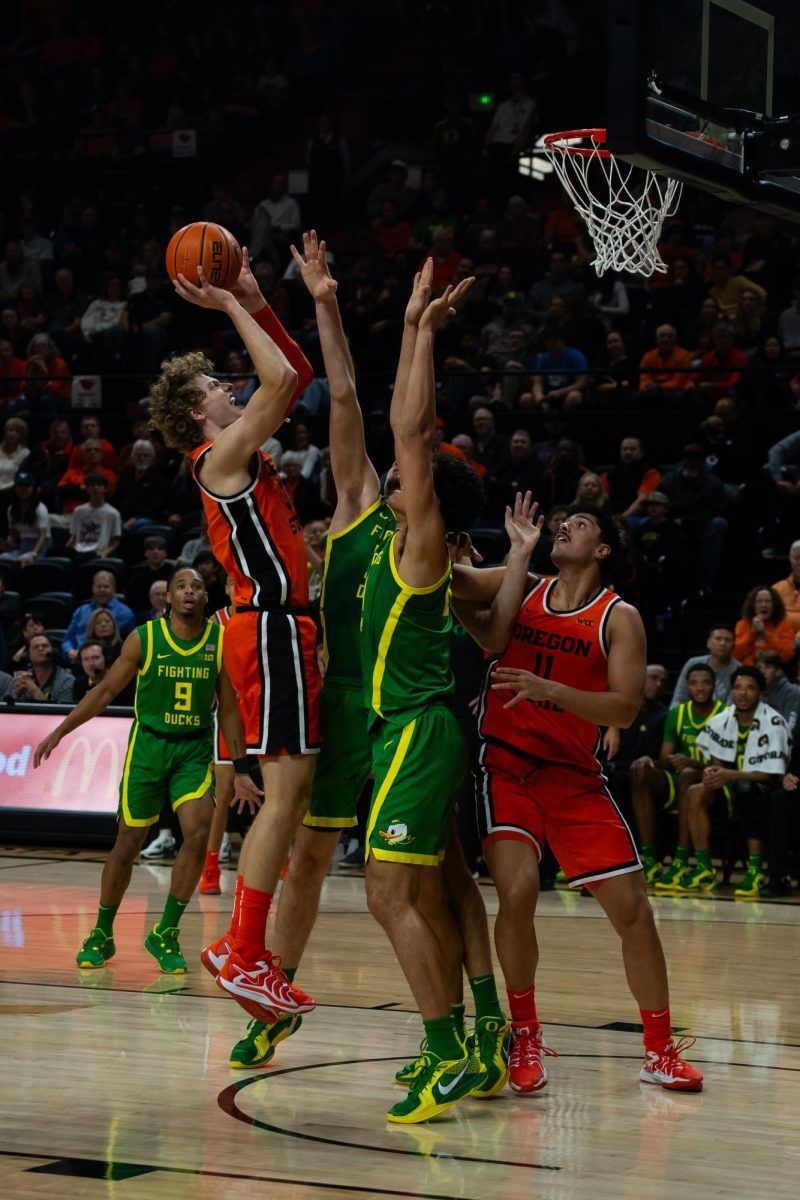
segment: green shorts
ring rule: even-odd
[[[167,739],[149,731],[134,721],[131,731],[120,786],[120,801],[118,815],[130,826],[150,826],[158,821],[165,799],[169,800],[174,810],[184,802],[214,791],[212,730],[204,737]]]
[[[350,827],[357,823],[356,807],[359,796],[371,772],[371,745],[367,730],[367,712],[361,687],[326,681],[322,686],[320,719],[323,742],[317,763],[310,806],[304,820],[306,826],[323,830],[334,830]]]
[[[366,837],[366,855],[373,853],[376,859],[437,867],[443,858],[451,832],[456,794],[465,777],[468,761],[466,741],[456,718],[447,706],[436,704],[403,727],[384,720],[372,732],[372,767],[374,775],[374,790]]]

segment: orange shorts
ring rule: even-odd
[[[483,743],[477,772],[476,797],[478,824],[484,844],[505,840],[520,840],[531,844],[539,861],[545,844],[549,844],[571,888],[591,887],[610,877],[640,870],[641,865],[633,836],[609,792],[599,764],[595,772],[578,765],[530,759],[499,746]]]
[[[276,756],[282,754],[317,754],[320,748],[319,705],[321,678],[316,654],[317,628],[313,618],[277,610],[234,612],[225,630],[223,644],[224,661],[236,693],[243,724],[246,751],[257,756]]]

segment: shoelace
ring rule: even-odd
[[[538,1040],[535,1034],[515,1035],[510,1062],[514,1065],[520,1065],[531,1066],[538,1062],[542,1055],[558,1057],[558,1052]]]
[[[178,940],[178,929],[174,926],[158,932],[162,942],[166,954],[179,953]],[[173,943],[171,946],[169,943]]]
[[[691,1049],[696,1044],[696,1037],[693,1035],[683,1035],[677,1041],[673,1039],[669,1042],[662,1053],[661,1057],[669,1057],[667,1058],[680,1057],[685,1052]]]

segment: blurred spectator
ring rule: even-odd
[[[491,166],[489,175],[494,193],[503,200],[511,193],[517,190],[518,175],[518,161],[520,152],[530,145],[533,123],[537,110],[536,102],[528,95],[525,77],[520,71],[514,71],[509,78],[510,97],[498,104],[484,139],[484,150],[488,154]]]
[[[761,650],[756,655],[754,664],[762,673],[767,684],[763,695],[764,702],[780,714],[788,725],[790,732],[794,731],[800,716],[800,685],[790,682],[783,671],[783,664],[779,655],[775,650]]]
[[[565,345],[561,332],[551,328],[545,338],[546,350],[537,356],[532,384],[533,401],[536,408],[572,410],[582,404],[588,379],[586,372],[589,364],[583,353],[575,347]]]
[[[533,284],[527,296],[527,304],[531,311],[543,316],[549,308],[554,297],[559,297],[568,302],[580,299],[582,292],[580,285],[575,282],[565,255],[562,251],[555,251],[550,255],[548,270],[544,277]]]
[[[120,512],[107,502],[108,481],[104,475],[98,472],[92,472],[85,476],[85,488],[89,497],[88,502],[77,506],[71,513],[69,526],[70,534],[66,547],[81,558],[104,558],[114,556],[119,546],[122,529]]]
[[[706,644],[709,654],[702,656],[695,656],[687,660],[682,668],[675,686],[670,707],[674,707],[685,702],[688,697],[687,676],[692,667],[698,664],[707,664],[713,670],[715,679],[714,696],[726,704],[730,703],[732,674],[741,665],[733,656],[734,632],[728,625],[716,624],[711,627]]]
[[[508,464],[510,455],[509,438],[496,432],[495,419],[489,407],[480,406],[474,410],[472,420],[475,445],[475,458],[486,470],[489,480],[495,480]]]
[[[111,275],[106,279],[104,297],[93,300],[83,313],[80,323],[81,331],[85,340],[92,350],[92,364],[107,370],[120,363],[127,343],[129,326],[127,310],[128,301],[123,289],[123,281],[119,275]]]
[[[741,619],[736,623],[734,655],[742,665],[752,666],[757,653],[762,650],[775,650],[783,664],[791,662],[795,655],[795,637],[792,625],[786,618],[783,602],[779,594],[769,586],[751,588],[744,601]]]
[[[502,369],[507,359],[513,356],[509,336],[512,330],[521,330],[527,339],[533,335],[532,327],[524,320],[520,294],[514,292],[508,292],[503,296],[501,312],[481,330],[481,355],[488,359],[495,369]]]
[[[657,399],[665,393],[672,404],[682,397],[684,391],[691,386],[691,376],[687,369],[692,366],[692,358],[688,351],[677,345],[677,332],[674,326],[664,323],[656,329],[656,347],[643,355],[640,364],[639,391],[650,399]]]
[[[605,372],[601,375],[595,376],[592,382],[593,394],[603,406],[628,406],[635,394],[638,372],[634,363],[629,359],[621,333],[613,329],[606,336]]]
[[[133,624],[133,611],[116,597],[116,582],[113,572],[102,569],[94,573],[91,585],[92,599],[76,608],[73,615],[62,643],[62,652],[70,663],[74,662],[80,645],[84,640],[89,619],[93,612],[101,608],[106,609],[113,615],[121,632],[122,636],[126,636]]]
[[[517,492],[531,491],[535,500],[541,496],[544,486],[544,472],[532,453],[532,441],[530,433],[524,429],[517,429],[512,434],[509,443],[509,456],[506,466],[498,472],[496,490],[501,512],[509,505],[513,508],[514,500]]]
[[[374,218],[372,226],[371,237],[375,247],[384,258],[392,259],[407,249],[410,243],[411,233],[411,226],[408,220],[402,218],[396,205],[391,200],[386,200],[381,207],[380,214]]]
[[[791,382],[797,363],[787,356],[781,341],[777,336],[771,335],[765,338],[761,348],[752,360],[754,369],[751,380],[751,387],[754,404],[764,407],[784,407],[792,401]]]
[[[431,137],[432,145],[437,161],[441,168],[445,186],[454,195],[469,194],[472,183],[470,165],[475,150],[476,134],[474,123],[470,117],[463,112],[463,106],[458,95],[452,92],[444,96],[444,116],[434,125]]]
[[[102,465],[103,450],[101,440],[95,437],[86,438],[81,447],[81,465],[77,468],[70,467],[58,482],[58,495],[61,501],[63,514],[71,514],[79,504],[84,503],[88,495],[86,483],[88,475],[99,474],[105,478],[107,485],[107,495],[113,494],[117,481],[115,473]]]
[[[119,655],[123,643],[117,623],[112,613],[107,608],[99,608],[90,614],[86,629],[86,641],[97,641],[103,647],[108,662],[113,662]]]
[[[19,315],[15,307],[7,305],[0,309],[0,334],[11,342],[16,355],[22,355],[27,340],[25,332],[21,327]]]
[[[80,426],[80,440],[72,450],[69,462],[69,468],[80,468],[83,460],[82,451],[82,444],[87,439],[96,439],[100,441],[102,450],[101,465],[109,471],[116,472],[116,452],[110,441],[103,437],[99,418],[93,414],[86,414],[81,417]]]
[[[207,532],[207,524],[204,511],[201,515],[201,531],[199,535],[185,542],[179,554],[178,562],[182,565],[193,565],[198,553],[211,553],[211,546]]]
[[[685,582],[682,570],[684,544],[678,525],[671,519],[669,499],[664,493],[653,491],[643,497],[644,518],[636,523],[632,537],[639,577],[641,609],[644,615],[665,614],[685,596]]]
[[[72,385],[70,369],[59,348],[47,332],[34,335],[29,342],[26,351],[28,363],[26,373],[29,380],[37,376],[42,377],[45,383],[44,393],[58,398],[65,402],[70,402]],[[26,394],[30,388],[26,384]]]
[[[300,208],[296,200],[288,194],[287,177],[284,172],[276,172],[271,179],[267,197],[257,204],[252,215],[250,249],[253,260],[269,255],[270,249],[276,248],[281,264],[289,258],[288,245],[297,240],[302,226]]]
[[[81,328],[81,319],[87,307],[87,298],[78,290],[73,270],[67,267],[62,267],[55,272],[53,280],[55,290],[49,296],[45,305],[45,315],[48,330],[63,352],[68,356],[82,349],[83,339]]]
[[[0,304],[14,303],[18,298],[20,289],[23,283],[31,283],[35,288],[37,293],[41,292],[42,282],[40,266],[36,260],[25,256],[20,241],[13,239],[6,242],[5,249],[5,257],[0,264]]]
[[[76,673],[73,686],[72,704],[76,704],[106,676],[108,669],[108,664],[102,643],[87,634],[87,638],[80,647],[76,663]],[[115,698],[114,704],[122,703],[119,699]]]
[[[32,611],[23,614],[21,629],[21,644],[11,658],[11,664],[17,664],[25,662],[28,656],[28,645],[32,637],[46,632],[43,617],[40,612]]]
[[[132,420],[131,425],[132,440],[124,444],[117,455],[116,468],[120,474],[130,463],[130,458],[133,446],[138,440],[148,440],[153,444],[159,464],[164,461],[165,449],[163,443],[154,438],[154,431],[150,426],[148,417],[139,417]]]
[[[734,332],[732,324],[722,322],[716,326],[713,332],[713,348],[701,358],[697,374],[692,377],[692,383],[705,397],[714,401],[725,395],[736,394],[742,379],[742,372],[750,365],[747,354],[734,345]]]
[[[148,596],[148,607],[139,610],[135,616],[135,622],[137,626],[151,620],[157,620],[165,616],[167,601],[167,580],[159,579],[150,584]]]
[[[441,291],[454,280],[461,260],[461,255],[454,247],[454,234],[451,227],[439,227],[434,229],[431,240],[430,253],[433,262],[432,289],[435,292]]]
[[[23,568],[48,551],[50,536],[50,514],[40,499],[35,476],[22,468],[15,476],[13,495],[7,511],[8,534],[5,546],[0,556],[0,561],[15,561]]]
[[[115,492],[115,504],[121,514],[124,532],[130,532],[162,521],[166,515],[168,499],[168,482],[158,469],[154,443],[143,438],[133,445],[129,464],[120,475]]]
[[[748,288],[741,293],[739,304],[734,321],[734,334],[737,345],[752,358],[756,353],[764,335],[766,320],[763,297],[753,290]]]
[[[773,590],[777,593],[784,605],[786,617],[792,626],[796,638],[800,638],[800,540],[796,540],[791,545],[789,551],[789,560],[790,570],[788,576],[773,585]]]
[[[545,575],[556,574],[556,569],[551,561],[550,555],[558,529],[565,519],[568,513],[568,506],[564,504],[559,504],[552,507],[547,511],[545,524],[531,562],[531,568],[536,574]]]
[[[145,288],[132,294],[128,307],[128,317],[133,346],[138,348],[143,374],[157,374],[162,360],[169,346],[169,329],[173,322],[172,299],[172,289],[167,290],[159,274],[147,270],[145,277]]]
[[[24,359],[16,356],[12,341],[0,336],[0,409],[4,405],[17,399],[23,393],[26,363]]]
[[[766,300],[766,292],[761,286],[743,275],[734,275],[730,260],[723,256],[716,256],[712,259],[711,268],[712,283],[708,293],[716,302],[719,308],[720,316],[724,319],[734,319],[740,306],[742,294],[748,290],[754,293],[762,303]]]
[[[612,510],[625,518],[640,515],[644,509],[643,499],[658,488],[661,478],[661,471],[646,459],[642,439],[635,435],[628,435],[621,440],[619,451],[619,460],[600,475],[602,486],[608,495]]]
[[[476,450],[474,441],[471,436],[465,433],[455,435],[452,439],[452,445],[461,452],[465,459],[480,478],[484,478],[487,474],[487,469],[475,457]]]
[[[587,470],[579,479],[577,488],[570,507],[583,505],[600,509],[604,508],[610,503],[605,492],[599,476],[593,472]]]
[[[792,293],[793,297],[791,305],[780,313],[777,326],[777,334],[787,352],[793,355],[800,355],[800,275],[794,279]]]
[[[576,442],[569,438],[561,438],[557,443],[552,459],[547,472],[548,488],[549,493],[546,497],[546,504],[551,505],[561,503],[570,505],[578,487],[581,476],[589,469],[580,462],[579,448]]]
[[[771,485],[769,496],[771,514],[766,528],[770,539],[770,544],[775,547],[798,529],[800,514],[800,429],[790,434],[769,448],[766,470],[767,479]]]
[[[721,482],[704,469],[704,448],[694,442],[684,447],[681,464],[662,478],[660,490],[668,496],[673,516],[694,556],[697,582],[701,595],[709,592],[713,587],[718,573],[729,525],[723,514],[725,507],[725,492]]]
[[[368,196],[366,206],[367,217],[376,218],[382,213],[385,202],[389,201],[394,207],[396,213],[403,217],[410,212],[416,194],[407,186],[408,174],[407,164],[402,160],[396,159],[389,164],[385,179],[374,186]]]
[[[194,558],[192,565],[201,575],[205,584],[208,598],[207,602],[209,611],[215,611],[224,606],[228,599],[225,589],[225,581],[218,563],[211,552],[201,551]]]
[[[39,633],[29,640],[27,660],[23,660],[21,667],[13,672],[14,688],[13,697],[16,701],[26,703],[41,703],[70,704],[72,700],[74,678],[70,672],[56,665],[56,658],[53,643],[46,633]]]
[[[30,458],[26,463],[26,469],[30,469],[41,482],[46,500],[54,500],[54,488],[60,478],[68,468],[73,448],[72,438],[69,424],[64,418],[55,418],[49,425],[48,437],[32,450]]]
[[[33,284],[26,282],[21,286],[17,303],[17,310],[19,318],[20,327],[29,337],[43,330],[46,323],[46,319],[40,296]]]
[[[41,233],[38,221],[34,215],[27,215],[22,218],[20,223],[21,237],[20,242],[24,256],[35,261],[42,267],[48,267],[53,262],[54,250],[52,240]]]
[[[320,515],[320,502],[319,491],[312,481],[302,474],[305,455],[303,451],[295,450],[286,450],[281,458],[281,475],[285,489],[303,525]]]
[[[20,418],[12,417],[4,421],[2,441],[0,439],[0,492],[6,491],[12,488],[18,470],[21,464],[28,458],[30,451],[27,444],[29,431],[27,423]]]
[[[130,573],[125,589],[126,601],[135,612],[144,609],[147,605],[153,583],[157,581],[168,581],[174,570],[174,565],[167,557],[167,541],[160,533],[146,536],[143,543],[144,562]]]
[[[306,479],[317,481],[321,467],[321,452],[319,448],[311,443],[310,430],[304,422],[298,421],[292,426],[292,438],[293,444],[292,449],[302,455],[301,470],[301,475]]]

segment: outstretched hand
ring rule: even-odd
[[[263,792],[257,787],[248,774],[237,773],[234,778],[234,791],[229,807],[236,807],[240,815],[247,806],[251,815],[255,815],[263,803],[264,797]]]
[[[517,491],[513,510],[507,506],[505,513],[505,527],[511,543],[511,547],[525,553],[530,557],[538,544],[544,522],[544,515],[538,516],[539,503],[532,501],[532,493],[528,490],[524,496]]]
[[[334,298],[337,290],[337,281],[331,276],[326,259],[326,243],[318,240],[316,231],[303,232],[303,253],[301,254],[293,244],[290,248],[292,255],[300,270],[304,283],[315,302],[323,302]]]
[[[233,302],[232,293],[224,289],[212,285],[205,277],[202,267],[198,266],[199,286],[192,284],[183,274],[179,273],[173,282],[177,294],[187,301],[200,307],[222,311],[229,311]]]
[[[243,308],[251,314],[263,308],[266,302],[255,277],[250,267],[248,249],[245,245],[242,249],[242,265],[237,281],[229,288],[230,292]]]
[[[473,544],[469,534],[465,532],[446,532],[446,540],[451,564],[472,564],[476,565],[484,561],[483,557]]]
[[[42,762],[47,760],[60,743],[61,739],[54,730],[42,740],[36,747],[33,757],[33,763],[34,769],[38,768]]]
[[[456,313],[455,305],[462,299],[475,281],[475,277],[468,277],[454,286],[448,285],[441,296],[429,303],[418,323],[420,330],[427,329],[435,333],[440,329],[448,318]]]
[[[405,324],[415,328],[419,326],[420,320],[427,307],[430,297],[433,268],[433,258],[427,258],[421,269],[415,274],[412,292],[407,305],[404,317]]]

